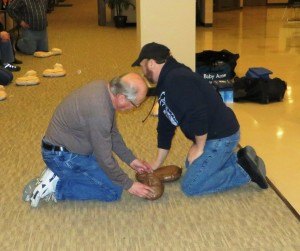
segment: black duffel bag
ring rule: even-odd
[[[9,84],[13,79],[13,74],[9,71],[2,68],[0,68],[0,85],[4,85],[4,86]]]
[[[257,102],[263,104],[267,104],[271,102],[281,101],[284,97],[285,92],[287,88],[286,82],[279,78],[267,79],[259,79],[243,77],[241,78],[235,78],[234,85],[233,84],[234,92],[234,102],[241,102],[246,101]]]
[[[224,49],[220,51],[206,50],[202,52],[196,54],[196,72],[212,83],[212,81],[226,80],[230,80],[236,75],[234,70],[237,64],[237,61],[239,57],[239,54],[234,54],[229,51]]]

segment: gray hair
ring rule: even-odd
[[[129,84],[123,81],[122,78],[125,74],[120,76],[119,76],[112,79],[109,83],[110,89],[113,95],[123,94],[128,100],[133,101],[136,99],[137,93],[137,89]]]

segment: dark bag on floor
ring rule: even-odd
[[[237,102],[244,101],[248,101],[257,102],[263,104],[268,104],[269,102],[280,101],[284,98],[284,96],[287,86],[285,82],[279,78],[269,79],[259,79],[243,77],[241,78],[235,78],[234,86],[234,101]]]
[[[9,71],[2,68],[0,68],[0,85],[8,85],[13,79],[13,74]]]
[[[212,83],[212,81],[226,80],[230,80],[236,75],[234,70],[237,64],[237,61],[239,57],[239,54],[234,54],[227,50],[215,51],[207,50],[196,54],[196,72]]]

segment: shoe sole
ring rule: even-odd
[[[266,178],[265,179],[266,173],[265,164],[261,158],[257,156],[255,151],[251,146],[247,146],[238,151],[238,162],[242,167],[248,174],[253,182],[257,183],[259,187],[263,189],[267,189],[268,188],[268,184]]]
[[[51,74],[50,72],[50,74],[44,73],[43,72],[43,77],[55,78],[56,77],[62,77],[66,75],[66,73]]]
[[[23,201],[28,202],[29,202],[32,196],[34,190],[38,182],[38,178],[33,178],[35,179],[30,180],[25,186],[23,190],[22,199]]]
[[[36,52],[32,55],[35,57],[40,58],[44,58],[51,57],[53,54],[51,52],[47,52],[40,51]]]
[[[21,82],[23,83],[20,82],[15,84],[18,86],[32,86],[40,84],[38,83],[40,82],[35,82],[27,83],[29,82],[25,83],[27,82]]]
[[[46,53],[48,52],[42,53],[36,53],[32,54],[35,56],[33,57],[42,58],[47,58],[53,56],[57,56],[63,54],[60,52],[55,52],[49,51],[51,52]]]

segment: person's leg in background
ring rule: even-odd
[[[21,52],[28,55],[32,55],[37,49],[37,45],[35,32],[27,29],[22,28],[21,31],[21,36],[16,42],[16,49]]]
[[[15,47],[16,42],[18,37],[19,37],[19,27],[15,27],[9,31],[10,37],[10,39],[12,47],[14,58],[14,59],[13,63],[16,64],[20,64],[24,63],[20,60],[16,58]]]
[[[48,44],[48,38],[47,29],[43,30],[45,31],[40,31],[36,32],[37,36],[36,40],[37,42],[37,49],[35,50],[40,51],[45,51],[45,52],[49,51]]]
[[[6,40],[8,41],[0,41],[0,53],[1,67],[7,70],[12,71],[19,71],[22,69],[18,66],[15,66],[11,63],[13,63],[15,59],[12,45],[10,40]]]
[[[55,0],[48,0],[48,4],[47,13],[52,13],[50,12],[54,11],[55,4]]]
[[[207,141],[205,146],[204,153],[190,165],[187,162],[187,169],[186,173],[182,179],[181,184],[182,191],[188,196],[201,195],[224,191],[232,188],[241,186],[250,182],[250,177],[241,166],[237,164],[237,157],[234,151],[239,141],[239,132],[231,136],[221,139]]]

